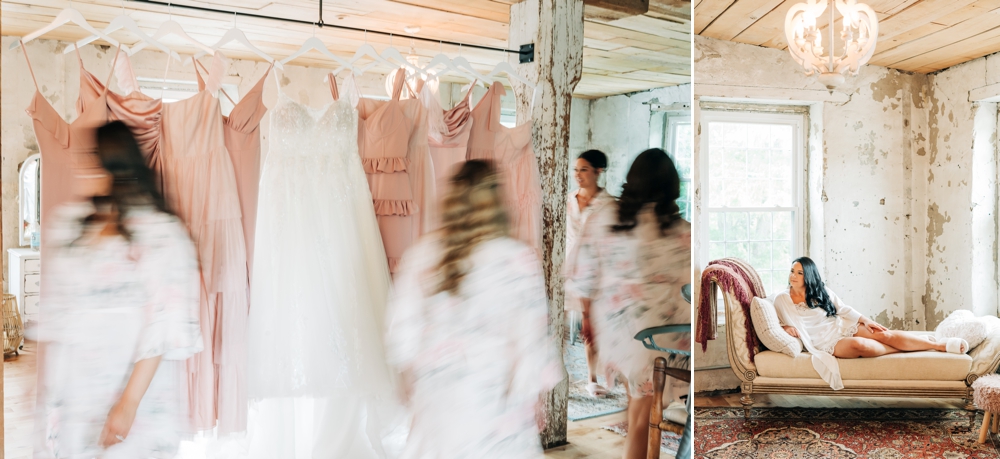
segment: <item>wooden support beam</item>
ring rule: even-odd
[[[584,14],[586,18],[593,18],[607,20],[613,20],[633,16],[646,14],[649,10],[649,0],[584,0],[585,5],[584,10]]]
[[[540,99],[532,106],[532,90],[515,83],[514,88],[517,99],[517,123],[532,123],[534,152],[537,156],[543,196],[542,216],[543,220],[543,258],[542,263],[549,302],[549,332],[554,337],[561,358],[563,352],[565,328],[564,291],[561,271],[565,257],[569,159],[570,117],[573,91],[581,77],[583,68],[584,0],[527,0],[511,7],[509,43],[515,46],[525,43],[535,43],[536,60],[529,64],[512,63],[525,78],[536,83],[541,93]],[[547,448],[565,444],[567,436],[568,381],[564,380],[546,398],[547,423],[541,438],[543,445]]]

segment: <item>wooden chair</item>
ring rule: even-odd
[[[657,357],[654,361],[653,388],[653,402],[650,412],[650,417],[647,454],[647,459],[659,459],[662,431],[668,431],[680,435],[681,439],[676,457],[678,459],[687,459],[691,457],[691,425],[693,421],[691,417],[691,398],[687,396],[687,421],[684,425],[663,419],[663,407],[662,398],[667,376],[689,383],[691,382],[690,360],[691,350],[664,349],[656,345],[654,336],[669,333],[691,333],[691,324],[678,324],[645,329],[635,335],[635,339],[641,341],[646,348],[663,352],[670,354],[670,359],[674,366],[668,366],[667,358]],[[686,284],[682,289],[682,296],[690,305],[691,299],[691,284]]]

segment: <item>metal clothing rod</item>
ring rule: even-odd
[[[462,43],[444,40],[438,40],[430,38],[398,34],[375,30],[332,24],[327,24],[322,21],[322,0],[320,2],[320,14],[318,22],[290,18],[278,17],[198,6],[187,5],[155,0],[128,0],[129,2],[150,4],[173,8],[178,8],[222,14],[230,16],[241,16],[253,18],[264,19],[321,27],[325,27],[369,33],[401,38],[446,44],[463,47],[516,54],[520,54],[520,63],[532,62],[534,58],[534,44],[523,45],[517,50]]]

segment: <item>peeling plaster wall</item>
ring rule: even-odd
[[[927,159],[929,165],[926,201],[920,211],[926,215],[927,240],[924,249],[927,280],[924,286],[924,300],[929,327],[935,325],[955,309],[971,309],[977,314],[997,315],[997,104],[970,101],[970,90],[1000,83],[1000,55],[994,54],[950,68],[930,76],[931,94],[928,110],[929,119]]]
[[[26,65],[22,49],[8,50],[9,45],[18,37],[3,36],[0,42],[0,78],[2,82],[0,116],[0,182],[2,189],[2,227],[3,277],[6,278],[7,248],[18,247],[18,172],[20,164],[29,156],[39,152],[30,117],[25,112],[35,89]],[[39,39],[27,44],[29,57],[42,94],[68,122],[76,117],[75,105],[79,91],[79,64],[75,53],[63,54],[67,42]],[[324,80],[330,69],[286,65],[284,71],[275,71],[283,92],[298,102],[318,108],[332,101],[328,85]],[[241,96],[259,81],[268,67],[267,63],[245,60],[230,60],[223,83],[237,85]],[[84,67],[102,79],[107,78],[114,56],[114,48],[88,45],[80,50]],[[144,51],[130,58],[138,78],[163,79],[167,56],[157,51]],[[361,92],[370,97],[387,97],[383,76],[369,73],[357,79]],[[444,83],[438,90],[443,107],[450,107],[465,95],[460,85]],[[196,81],[192,65],[171,62],[166,78],[171,80]],[[264,86],[264,103],[273,108],[277,99],[275,75],[270,75]],[[262,157],[266,157],[269,134],[269,116],[262,119]],[[503,109],[514,109],[513,93],[509,92],[502,102]],[[472,100],[475,105],[487,90],[478,86],[474,89]],[[121,91],[113,78],[111,90]]]
[[[925,329],[925,312],[920,301],[925,281],[924,257],[926,229],[919,215],[924,197],[923,182],[926,178],[928,78],[875,66],[864,66],[857,77],[848,77],[846,86],[831,94],[812,77],[806,77],[787,52],[695,36],[695,100],[807,105],[809,113],[805,158],[806,254],[817,262],[827,284],[850,305],[893,329]],[[696,353],[696,369],[702,360],[715,365],[724,361],[725,350],[721,341],[712,342],[707,353]],[[693,245],[696,276],[700,277],[701,267],[710,260],[700,260],[700,228],[696,224]],[[695,221],[701,212],[702,189],[696,184],[694,208]],[[695,139],[695,170],[706,161]],[[704,110],[695,109],[695,124]],[[695,133],[700,138],[701,126]]]

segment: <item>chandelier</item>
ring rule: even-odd
[[[805,68],[807,77],[818,73],[818,80],[831,91],[845,82],[845,74],[857,75],[860,66],[868,62],[873,54],[878,34],[878,23],[874,10],[868,5],[859,3],[855,0],[807,0],[807,2],[795,4],[788,12],[785,23],[785,33],[789,50],[796,61]],[[843,25],[839,35],[843,46],[841,54],[835,55],[837,44],[835,40],[835,9],[842,17]],[[817,20],[828,11],[829,20],[828,28],[824,33],[817,24]],[[835,8],[829,6],[834,2]],[[824,47],[824,37],[827,41]]]

